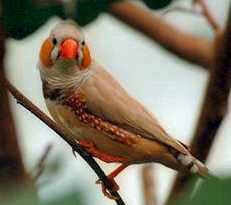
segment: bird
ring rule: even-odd
[[[49,35],[42,43],[39,53],[39,61],[38,66],[42,83],[42,88],[45,102],[50,114],[57,123],[65,127],[66,132],[75,136],[77,142],[89,153],[94,157],[99,159],[107,163],[119,163],[120,165],[113,172],[108,175],[108,179],[113,183],[113,192],[120,189],[114,178],[127,167],[134,164],[153,163],[151,162],[159,163],[167,167],[178,171],[195,174],[202,177],[209,176],[209,171],[206,166],[192,155],[188,146],[168,134],[159,123],[154,114],[149,111],[137,100],[127,92],[105,67],[96,61],[92,56],[83,32],[76,22],[68,20],[60,21],[51,31]],[[103,184],[102,189],[105,196],[113,198]]]

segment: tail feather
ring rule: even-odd
[[[179,154],[177,158],[182,165],[192,173],[204,178],[210,177],[211,175],[208,168],[201,162],[194,157],[190,154],[184,155],[186,154]]]

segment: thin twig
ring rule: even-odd
[[[208,156],[210,150],[213,143],[218,130],[226,114],[227,114],[228,100],[231,87],[231,22],[231,3],[230,5],[229,16],[226,28],[225,33],[220,33],[217,35],[215,53],[214,60],[214,64],[211,71],[202,110],[193,139],[191,143],[192,153],[199,159],[203,162],[205,162]],[[190,179],[189,175],[178,174],[177,178],[172,189],[172,191],[168,200],[167,204],[171,204],[173,200],[174,200],[180,197],[186,185]]]
[[[168,23],[162,18],[153,14],[153,13],[130,2],[123,1],[121,2],[114,3],[109,7],[108,12],[112,15],[130,26],[136,30],[141,32],[153,40],[169,50],[175,54],[190,62],[195,63],[202,66],[207,69],[209,68],[213,59],[214,52],[213,47],[213,41],[210,41],[202,37],[198,37],[182,31],[176,28],[175,26]]]
[[[166,15],[173,12],[182,12],[191,14],[199,16],[203,15],[202,14],[201,12],[191,8],[187,8],[182,6],[175,6],[168,8],[164,10],[161,14],[164,15]]]
[[[195,0],[192,2],[197,3],[200,5],[200,6],[202,10],[202,12],[208,22],[211,26],[216,32],[220,30],[221,29],[220,26],[217,22],[215,18],[212,14],[205,1],[206,0]]]
[[[206,19],[208,23],[214,30],[216,32],[221,30],[221,28],[214,16],[212,14],[210,10],[204,0],[196,0],[192,2],[194,4],[198,3],[200,6],[202,10],[203,11],[198,11],[194,8],[188,8],[180,6],[176,6],[165,9],[162,13],[162,15],[165,15],[171,12],[177,11],[178,12],[183,12],[190,13],[194,15],[200,16],[204,16]]]
[[[38,179],[42,174],[44,170],[45,166],[45,162],[52,148],[52,145],[51,144],[47,146],[44,152],[39,160],[37,165],[35,169],[36,173],[37,172],[35,176],[34,177],[35,181],[39,180]]]
[[[6,79],[5,78],[5,83],[4,81],[5,86],[16,99],[19,104],[20,104],[36,116],[42,121],[50,128],[54,131],[65,141],[71,146],[73,150],[79,154],[88,164],[94,171],[102,182],[103,182],[105,186],[108,190],[116,199],[115,201],[116,201],[118,205],[125,205],[125,204],[122,199],[118,193],[119,192],[112,191],[113,186],[103,171],[97,163],[89,153],[84,150],[76,141],[76,137],[71,135],[70,133],[66,133],[64,126],[58,125],[52,120],[43,112],[28,99],[18,90]]]

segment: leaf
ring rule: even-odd
[[[149,8],[154,9],[161,9],[169,5],[173,0],[142,0]]]
[[[207,205],[205,204],[212,205],[226,205],[230,204],[230,198],[231,190],[230,192],[231,182],[231,178],[223,178],[225,179],[215,180],[210,180],[202,183],[202,184],[198,190],[192,200],[189,200],[189,196],[185,197],[186,198],[180,201],[181,202],[175,203],[178,205],[186,205],[184,204],[191,205]]]
[[[19,189],[21,190],[14,191],[12,190],[9,194],[10,197],[3,201],[1,201],[1,205],[82,205],[86,204],[84,198],[84,194],[82,191],[76,192],[70,192],[63,196],[64,197],[57,196],[59,195],[56,196],[57,198],[48,202],[40,202],[38,199],[36,192],[26,189]],[[52,194],[54,193],[49,193]]]
[[[78,2],[77,0],[76,10],[76,14],[74,17],[74,18],[80,26],[84,26],[90,23],[98,17],[100,13],[104,12],[108,7],[110,4],[116,1],[120,1],[118,0],[79,0]]]
[[[9,193],[10,192],[6,193],[9,195],[5,196],[5,200],[1,201],[1,205],[31,205],[31,204],[35,205],[39,205],[39,202],[37,197],[37,193],[31,190],[25,189],[21,187],[19,188],[21,189],[13,190]]]
[[[51,3],[40,0],[35,1],[31,0],[3,0],[3,18],[4,22],[5,30],[8,34],[8,36],[17,39],[22,39],[26,37],[34,32],[41,26],[51,17],[56,15],[64,19],[67,18],[65,11],[65,5]],[[100,13],[104,12],[107,7],[113,2],[121,0],[79,0],[75,2],[77,2],[75,15],[74,18],[80,26],[84,26],[88,24],[94,20],[98,17]]]
[[[5,29],[9,36],[16,39],[20,39],[24,38],[30,34],[34,32],[42,25],[52,16],[57,15],[61,17],[65,17],[64,14],[64,10],[62,6],[60,5],[55,5],[53,4],[45,6],[38,7],[38,5],[35,5],[32,0],[3,0],[3,17]]]
[[[82,193],[76,192],[71,192],[73,193],[69,193],[65,196],[59,199],[57,199],[53,201],[47,203],[43,203],[40,205],[82,205],[87,203],[84,203],[84,201]]]

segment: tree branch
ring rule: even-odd
[[[157,203],[157,198],[155,190],[155,181],[152,174],[153,174],[153,165],[149,164],[148,165],[144,165],[144,167],[142,167],[142,177],[143,185],[144,201],[146,205],[156,205]]]
[[[199,16],[202,16],[202,13],[199,11],[195,10],[191,8],[187,8],[182,6],[173,6],[175,7],[171,7],[164,10],[161,14],[163,15],[167,15],[168,13],[175,12],[187,13]]]
[[[201,37],[194,36],[179,30],[175,26],[171,25],[161,18],[142,8],[141,8],[130,2],[123,1],[121,2],[113,3],[108,10],[109,13],[135,29],[143,33],[150,38],[161,45],[177,55],[190,62],[195,63],[202,66],[207,69],[209,68],[213,60],[213,42]]]
[[[216,32],[220,30],[221,30],[220,26],[217,22],[215,18],[212,14],[205,1],[206,0],[195,0],[192,2],[197,3],[201,6],[203,15],[204,15],[207,20],[207,21]]]
[[[184,12],[193,14],[198,16],[202,16],[205,17],[208,23],[213,29],[216,33],[217,32],[221,30],[221,26],[220,26],[212,13],[208,7],[208,6],[205,1],[206,0],[193,0],[193,6],[195,6],[195,4],[198,4],[200,7],[202,11],[199,11],[194,8],[188,8],[180,6],[176,6],[165,9],[165,11],[161,14],[164,15],[165,15],[171,12],[177,11],[180,12]]]
[[[22,157],[17,139],[17,136],[13,119],[11,111],[8,97],[7,92],[3,84],[5,75],[4,68],[5,44],[5,33],[3,29],[3,23],[0,19],[0,103],[0,162],[0,202],[4,199],[8,199],[11,193],[20,187],[26,188],[27,187],[33,185],[33,183],[28,174],[26,173],[23,162]],[[0,1],[0,12],[4,12],[2,10],[2,1]],[[0,14],[2,17],[2,13]]]
[[[66,133],[65,128],[62,126],[58,125],[37,107],[15,88],[9,81],[5,79],[4,84],[5,86],[10,92],[17,100],[18,103],[20,104],[36,116],[42,121],[50,128],[55,131],[58,135],[72,147],[73,151],[77,152],[88,164],[94,171],[102,182],[103,182],[105,186],[108,190],[116,199],[117,204],[120,205],[125,205],[125,204],[120,196],[117,192],[112,191],[113,186],[103,171],[90,154],[83,149],[77,142],[76,137]]]
[[[230,4],[229,16],[225,31],[224,33],[220,32],[217,36],[214,60],[214,64],[211,71],[202,110],[193,139],[191,143],[192,147],[192,151],[195,156],[203,162],[205,162],[207,158],[216,134],[227,112],[228,103],[228,99],[230,91],[231,85],[231,24],[231,6]],[[169,204],[174,200],[179,197],[180,197],[186,185],[190,179],[189,175],[178,174],[177,178],[175,182],[167,204]]]

